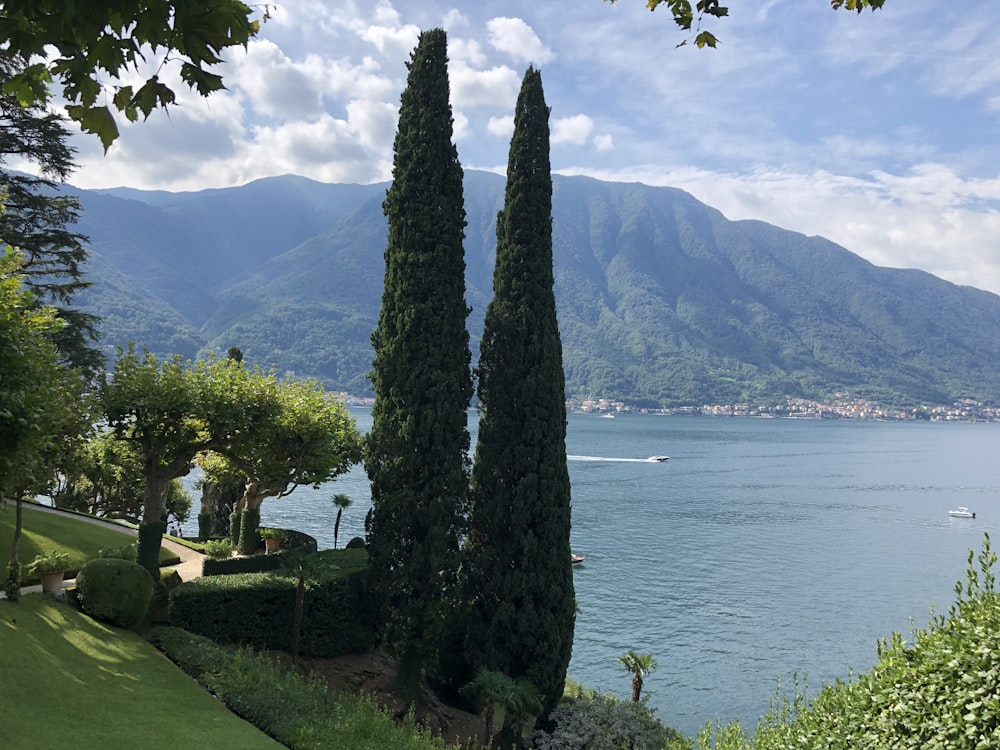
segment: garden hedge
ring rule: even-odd
[[[172,592],[170,600],[170,621],[172,625],[210,638],[218,643],[237,643],[260,649],[285,650],[290,649],[293,624],[296,580],[277,574],[257,572],[219,576],[208,576],[183,584]],[[328,657],[371,650],[376,640],[375,605],[365,586],[367,556],[364,550],[331,550],[321,553],[338,567],[327,582],[308,586],[306,593],[301,649],[302,656]],[[275,558],[272,554],[261,559]]]

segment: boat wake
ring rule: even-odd
[[[646,458],[632,458],[610,457],[594,456],[572,455],[567,455],[567,460],[574,461],[605,462],[627,462],[650,463],[656,463],[666,461],[665,457],[657,456]]]

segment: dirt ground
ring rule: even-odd
[[[307,673],[326,682],[331,690],[372,695],[383,706],[398,718],[404,717],[409,709],[409,703],[403,700],[393,689],[397,671],[395,663],[381,652],[362,653],[323,659],[305,659],[301,661]],[[448,742],[478,748],[482,738],[484,721],[480,716],[445,705],[429,693],[415,711],[417,721],[443,737]],[[288,656],[282,653],[282,660],[287,666]],[[471,737],[473,744],[467,745]]]

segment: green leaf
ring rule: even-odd
[[[68,105],[66,109],[71,119],[79,123],[84,132],[97,135],[100,139],[106,153],[112,144],[119,136],[119,131],[116,123],[108,107],[91,107],[80,105]]]

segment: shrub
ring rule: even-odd
[[[551,733],[540,731],[533,734],[534,746],[540,750],[569,750],[584,746],[589,750],[619,750],[624,747],[636,750],[662,750],[669,743],[683,738],[659,721],[644,701],[620,701],[616,697],[596,691],[561,704],[552,711],[548,719],[556,726]]]
[[[1000,594],[996,590],[993,570],[998,558],[991,550],[989,536],[985,535],[977,570],[973,551],[969,552],[966,582],[956,584],[957,600],[946,616],[934,616],[927,629],[914,630],[908,645],[897,632],[878,646],[879,663],[856,679],[827,685],[810,701],[797,688],[790,699],[779,692],[769,713],[762,717],[752,737],[737,724],[716,727],[706,726],[696,739],[699,750],[780,750],[793,747],[803,750],[853,750],[857,748],[1000,748]]]
[[[82,610],[94,618],[122,628],[132,627],[144,617],[149,609],[153,588],[153,579],[146,570],[135,562],[114,558],[98,558],[85,564],[76,578],[76,595]]]
[[[29,575],[37,575],[50,572],[55,573],[67,571],[71,565],[71,561],[70,556],[66,553],[53,551],[35,556],[27,566],[26,571]]]
[[[331,692],[322,683],[303,677],[295,672],[282,673],[265,657],[226,650],[206,639],[174,627],[153,629],[151,639],[166,655],[218,697],[233,711],[293,750],[383,750],[444,750],[450,746],[415,725],[411,717],[399,722],[369,698]]]
[[[103,548],[98,551],[98,556],[102,558],[111,558],[122,559],[132,561],[136,561],[136,546],[133,542],[122,546],[109,548]]]
[[[365,540],[361,537],[354,537],[346,544],[346,549],[364,549],[366,546]]]
[[[205,552],[211,559],[222,559],[229,558],[232,553],[232,543],[226,538],[221,540],[210,540],[205,543]]]

